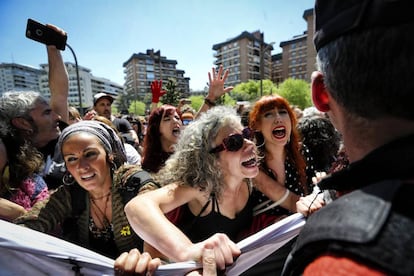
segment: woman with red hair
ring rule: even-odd
[[[155,108],[151,113],[149,117],[145,138],[144,137],[143,153],[142,168],[151,173],[157,173],[165,163],[165,162],[174,151],[174,146],[178,141],[181,132],[182,122],[177,108],[170,105],[162,105],[162,106]]]
[[[252,195],[255,201],[253,225],[249,234],[256,232],[273,223],[289,215],[296,212],[296,202],[300,196],[307,195],[311,190],[312,176],[314,176],[311,157],[305,145],[301,144],[299,133],[296,128],[297,122],[294,110],[285,98],[278,95],[270,95],[261,97],[253,106],[249,115],[249,127],[255,132],[257,145],[261,161],[259,174],[254,180],[255,188]],[[291,248],[293,241],[281,248],[267,258],[263,260],[261,265],[255,266],[262,269],[261,274],[271,271],[275,275],[280,275],[285,260]],[[253,274],[258,273],[255,269]]]

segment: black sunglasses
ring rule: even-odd
[[[223,139],[223,143],[217,146],[209,151],[211,153],[217,153],[225,150],[233,152],[235,152],[239,150],[243,147],[244,141],[244,139],[247,139],[252,140],[253,136],[253,131],[249,128],[243,128],[241,135],[240,133],[232,134],[227,137]]]

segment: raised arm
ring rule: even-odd
[[[50,101],[50,105],[53,111],[60,115],[64,122],[68,123],[68,101],[69,85],[68,74],[61,55],[60,51],[53,45],[47,46],[49,70],[49,85],[51,96]],[[60,32],[65,33],[64,31],[53,25],[47,24],[48,27],[56,30]]]
[[[151,108],[150,110],[152,111],[158,107],[158,104],[160,100],[160,96],[161,97],[167,92],[164,90],[162,90],[162,80],[154,80],[151,84],[151,89],[152,97],[151,104]]]
[[[205,100],[203,104],[198,111],[196,115],[196,119],[201,113],[206,111],[215,105],[215,101],[220,97],[226,93],[227,93],[233,89],[233,86],[231,86],[224,88],[224,84],[227,78],[229,73],[228,69],[224,71],[222,64],[217,72],[214,66],[210,72],[212,73],[208,72],[209,84],[209,89],[208,94],[205,98]]]

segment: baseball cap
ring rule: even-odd
[[[348,33],[355,32],[366,29],[371,29],[377,27],[384,27],[403,24],[414,21],[414,16],[412,15],[411,0],[316,0],[314,11],[314,25],[315,29],[314,40],[314,44],[317,51],[323,46],[339,37]]]
[[[182,121],[183,125],[187,125],[194,120],[194,115],[190,112],[184,112],[181,116]]]
[[[96,105],[96,104],[99,100],[103,98],[107,98],[110,102],[112,104],[114,100],[114,99],[111,95],[104,93],[100,92],[102,93],[98,93],[94,95],[94,105]]]

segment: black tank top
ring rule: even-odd
[[[239,239],[239,234],[244,230],[250,227],[252,219],[252,210],[253,204],[250,196],[244,208],[238,213],[234,219],[231,219],[225,216],[220,213],[218,201],[214,194],[211,194],[208,202],[203,207],[198,215],[194,215],[186,204],[177,208],[167,215],[179,229],[185,233],[190,240],[194,243],[204,240],[216,233],[224,233],[233,241],[237,242]],[[204,216],[201,216],[202,212],[212,203],[212,211],[208,214]]]

